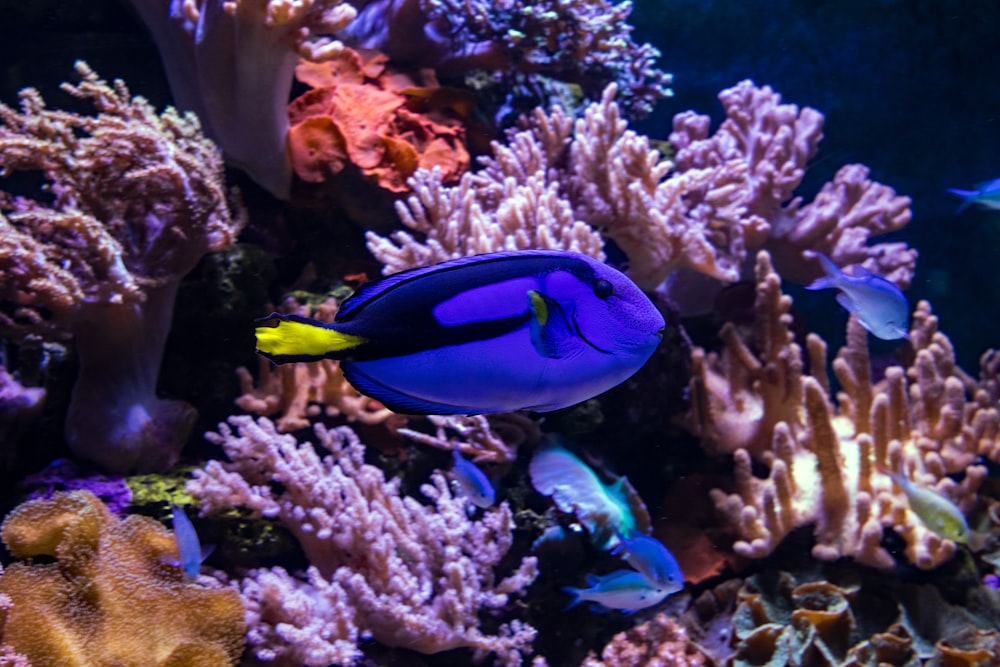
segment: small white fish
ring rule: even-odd
[[[890,477],[896,485],[900,487],[907,499],[910,509],[917,515],[927,528],[940,536],[958,543],[965,543],[970,535],[967,521],[963,513],[952,501],[930,488],[916,484],[909,479],[902,470],[895,472],[882,468],[882,472]]]
[[[975,190],[947,189],[948,192],[962,198],[962,202],[956,212],[960,212],[969,206],[976,205],[995,210],[1000,210],[1000,178],[993,180],[979,183],[974,186]]]
[[[495,490],[489,478],[476,465],[462,457],[457,448],[452,449],[453,457],[453,473],[455,481],[463,495],[474,505],[485,509],[495,504]]]
[[[584,601],[590,602],[598,606],[599,610],[617,610],[628,613],[656,605],[668,596],[682,588],[682,584],[669,587],[659,587],[651,583],[640,573],[630,570],[618,570],[602,576],[594,575],[587,575],[587,588],[563,587],[564,591],[572,595],[573,599],[565,609],[569,609]]]
[[[806,251],[803,256],[818,258],[826,275],[818,279],[805,288],[811,290],[834,288],[841,291],[835,299],[848,311],[856,314],[863,327],[877,337],[884,340],[893,340],[908,337],[907,329],[910,309],[907,300],[899,288],[892,282],[868,271],[862,267],[856,267],[854,276],[843,272],[835,263],[822,253]]]

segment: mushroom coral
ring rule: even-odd
[[[385,189],[394,192],[409,191],[406,181],[419,167],[430,169],[438,166],[445,182],[454,182],[468,167],[469,155],[464,145],[464,129],[459,119],[466,107],[455,92],[438,87],[430,72],[422,72],[426,85],[386,68],[386,57],[380,54],[365,58],[346,47],[336,58],[321,63],[301,62],[295,71],[298,79],[312,88],[289,104],[288,158],[297,176],[306,182],[322,183],[351,163]]]
[[[231,589],[211,589],[186,580],[181,569],[165,564],[164,559],[176,555],[175,541],[171,532],[149,517],[131,516],[119,521],[98,498],[86,490],[55,494],[51,499],[29,501],[16,508],[3,522],[0,535],[13,556],[24,559],[43,557],[44,561],[15,562],[0,575],[0,595],[8,595],[12,603],[3,632],[3,642],[26,655],[32,664],[77,667],[96,665],[182,667],[216,667],[235,664],[241,655],[245,630],[244,611],[238,592]]]

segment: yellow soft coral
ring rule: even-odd
[[[243,606],[236,590],[212,589],[186,581],[180,569],[165,564],[163,559],[177,553],[172,533],[148,517],[132,516],[120,521],[89,491],[76,491],[24,503],[6,517],[0,535],[14,557],[23,558],[45,557],[46,562],[17,562],[8,567],[0,577],[0,592],[13,600],[2,640],[27,656],[33,665],[59,665],[63,667],[115,666],[207,667],[235,664],[241,653],[245,627]]]

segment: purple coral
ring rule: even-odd
[[[278,569],[258,571],[240,585],[251,613],[250,644],[259,659],[281,658],[297,664],[326,665],[332,660],[348,664],[361,653],[352,647],[359,637],[369,636],[384,644],[430,653],[468,646],[480,656],[496,652],[499,665],[517,665],[535,637],[534,628],[517,620],[500,625],[494,635],[480,626],[480,614],[496,613],[532,582],[536,574],[536,559],[525,557],[510,575],[500,580],[494,572],[513,543],[513,516],[506,502],[488,510],[476,521],[467,516],[465,498],[453,496],[442,474],[437,471],[421,489],[429,504],[400,494],[399,480],[386,480],[382,470],[364,462],[364,447],[350,428],[314,428],[318,445],[297,442],[293,435],[279,434],[270,420],[236,416],[205,437],[222,446],[232,463],[210,462],[187,486],[207,513],[240,506],[279,521],[295,535],[311,565],[304,580]]]
[[[81,115],[48,109],[37,90],[22,90],[20,111],[0,104],[0,168],[4,172],[39,172],[47,182],[45,198],[13,198],[0,191],[0,303],[0,331],[7,335],[73,335],[81,368],[72,396],[66,426],[67,443],[75,454],[114,471],[163,469],[175,462],[194,422],[195,410],[186,403],[156,396],[157,379],[179,282],[206,253],[228,247],[242,226],[243,218],[233,214],[226,199],[220,153],[201,133],[197,118],[169,109],[160,115],[144,98],[132,98],[121,80],[109,86],[83,63],[76,64],[83,82],[63,89],[97,108],[96,115]]]
[[[637,45],[631,38],[632,27],[626,22],[632,10],[632,2],[613,4],[604,0],[543,0],[531,3],[520,0],[380,0],[357,3],[359,17],[340,34],[344,39],[385,52],[394,60],[437,69],[440,73],[453,74],[479,69],[491,72],[505,89],[538,88],[537,74],[581,86],[586,97],[596,99],[610,82],[618,85],[620,102],[626,113],[634,117],[647,116],[656,100],[670,95],[671,76],[653,65],[661,53],[650,44]]]

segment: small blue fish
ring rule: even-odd
[[[660,588],[648,582],[644,576],[635,571],[622,569],[602,576],[587,575],[587,588],[563,587],[564,591],[572,595],[573,599],[566,608],[567,610],[584,601],[594,603],[599,611],[610,610],[617,610],[627,613],[654,606],[679,589]]]
[[[582,254],[562,251],[518,251],[472,256],[403,272],[364,285],[342,303],[331,325],[293,315],[273,314],[257,322],[257,352],[277,363],[337,358],[347,380],[360,392],[378,400],[394,411],[411,414],[479,414],[522,410],[549,411],[573,405],[610,389],[634,374],[648,360],[661,339],[665,320],[635,283],[618,270]]]
[[[674,592],[683,588],[683,576],[679,564],[667,548],[658,539],[639,533],[634,537],[628,538],[618,533],[618,543],[611,551],[611,555],[620,555],[633,568],[645,577],[651,585]]]
[[[1000,210],[1000,178],[990,181],[982,182],[975,185],[975,190],[948,189],[947,191],[952,194],[959,196],[963,200],[956,212],[960,212],[972,205],[976,205],[995,210]]]
[[[495,504],[495,491],[491,482],[478,466],[463,458],[457,448],[452,449],[454,465],[453,472],[455,480],[462,494],[474,505],[485,509]]]
[[[213,547],[202,548],[195,528],[180,506],[171,505],[173,519],[175,540],[179,556],[177,560],[170,563],[181,568],[189,579],[196,579],[200,571],[201,564],[211,553]]]
[[[875,336],[884,340],[892,340],[908,337],[909,308],[907,300],[899,288],[892,282],[872,273],[861,267],[856,267],[854,275],[846,274],[826,256],[819,252],[805,251],[804,256],[819,258],[826,275],[808,285],[805,289],[814,290],[833,288],[841,290],[835,299],[848,311],[856,314],[861,325]]]

